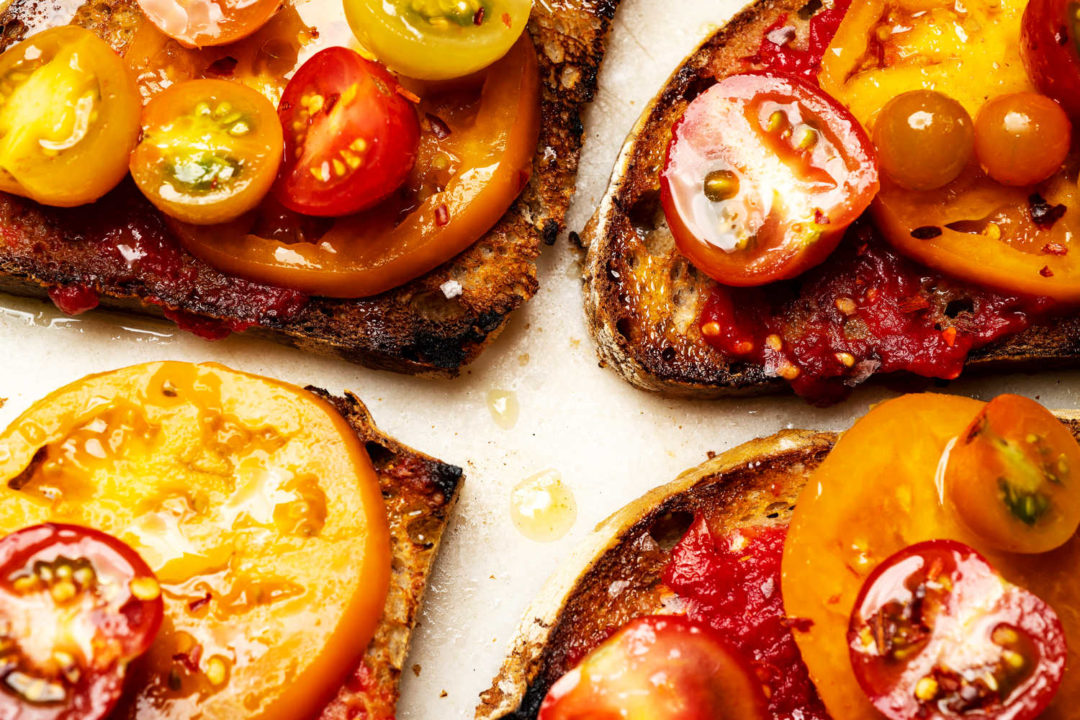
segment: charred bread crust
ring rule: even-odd
[[[399,288],[372,298],[349,300],[312,298],[296,313],[261,312],[242,301],[244,295],[266,288],[221,274],[181,250],[184,268],[194,279],[191,283],[175,284],[149,270],[143,273],[101,262],[96,246],[71,227],[74,213],[44,207],[20,198],[0,195],[0,291],[43,298],[49,289],[72,285],[92,288],[100,295],[103,308],[158,316],[177,311],[234,326],[252,326],[248,332],[316,353],[332,355],[376,368],[419,375],[453,376],[501,332],[511,312],[537,292],[536,259],[543,243],[552,244],[562,228],[573,190],[583,136],[582,111],[594,95],[606,41],[619,0],[548,0],[536,3],[528,29],[538,53],[541,86],[541,133],[530,181],[518,200],[491,231],[452,261]],[[15,0],[0,13],[0,50],[23,38],[30,28],[43,27],[49,17],[72,21],[93,30],[122,52],[140,21],[135,0],[86,1],[78,0]],[[113,226],[148,222],[171,241],[158,216],[138,193],[123,187],[104,199]],[[440,288],[450,280],[461,284],[462,295],[448,299]]]
[[[351,393],[337,398],[317,388],[309,387],[311,391],[329,401],[348,422],[366,447],[378,476],[387,508],[391,534],[392,579],[383,617],[359,667],[346,681],[336,697],[322,712],[319,720],[392,720],[395,716],[401,674],[429,575],[450,515],[458,500],[463,480],[462,469],[427,456],[405,446],[380,432],[364,404]]]
[[[665,596],[659,590],[660,574],[672,550],[698,512],[708,511],[710,521],[727,531],[756,526],[787,526],[801,489],[838,439],[839,434],[789,429],[771,437],[755,440],[716,456],[667,485],[657,488],[608,517],[547,583],[524,616],[501,670],[483,694],[475,716],[479,720],[534,720],[551,684],[575,666],[583,651],[589,651],[632,618],[664,611]],[[1059,411],[1054,413],[1080,438],[1080,411]]]
[[[600,360],[638,388],[684,397],[711,397],[773,393],[785,390],[788,383],[769,375],[756,363],[732,363],[703,340],[696,324],[712,281],[690,264],[676,249],[659,201],[659,181],[673,125],[693,99],[725,75],[752,67],[746,60],[756,55],[766,32],[782,15],[804,41],[813,11],[823,6],[821,0],[758,0],[750,4],[694,51],[676,70],[636,123],[618,157],[608,190],[581,236],[587,250],[584,274],[585,307],[589,329],[597,344]],[[1075,366],[1080,362],[1080,316],[1056,319],[972,352],[967,361],[967,371],[1028,370]]]

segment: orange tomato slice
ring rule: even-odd
[[[205,717],[293,720],[319,712],[357,663],[381,618],[390,576],[388,526],[378,480],[359,440],[343,418],[323,400],[300,388],[212,365],[167,362],[141,365],[80,380],[37,402],[0,435],[0,533],[50,521],[77,524],[110,533],[133,547],[157,575],[165,600],[165,624],[146,655],[131,671],[131,690],[110,717],[160,720]]]

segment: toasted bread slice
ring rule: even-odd
[[[592,649],[632,618],[665,612],[659,577],[673,549],[697,513],[704,512],[724,532],[758,526],[787,526],[801,489],[838,439],[838,434],[789,429],[768,438],[755,440],[728,451],[681,475],[678,479],[643,496],[606,519],[550,580],[526,613],[502,667],[489,690],[484,692],[475,716],[479,720],[534,720],[551,685],[573,667],[567,656],[582,649]],[[1055,412],[1080,438],[1080,411]]]
[[[581,237],[588,250],[584,272],[587,321],[601,360],[638,388],[681,396],[708,397],[761,394],[786,390],[787,384],[754,363],[733,363],[703,340],[697,321],[713,281],[691,265],[676,248],[659,201],[660,176],[673,125],[693,99],[725,75],[755,68],[752,62],[768,29],[781,19],[797,33],[795,43],[805,43],[812,15],[824,6],[821,0],[756,0],[697,48],[680,66],[646,108],[620,151],[607,192]],[[1037,326],[972,352],[967,361],[968,370],[1017,370],[1069,366],[1080,363],[1080,315]]]
[[[583,134],[581,113],[595,93],[597,75],[618,0],[554,0],[536,3],[528,29],[537,48],[542,89],[541,133],[529,185],[499,223],[473,246],[445,265],[399,288],[371,298],[353,300],[311,299],[224,275],[180,249],[156,212],[128,182],[93,206],[74,210],[45,208],[23,199],[0,194],[0,292],[43,297],[51,289],[76,285],[96,290],[104,307],[131,312],[179,317],[185,325],[212,322],[214,329],[248,330],[308,351],[334,355],[377,368],[413,374],[454,375],[500,333],[512,311],[534,295],[538,287],[535,262],[543,243],[552,244],[561,228],[572,195]],[[122,53],[141,17],[135,0],[82,1],[12,0],[0,15],[0,50],[44,27],[72,21],[95,31]],[[141,252],[151,251],[148,258],[115,251],[117,238]],[[460,296],[440,289],[451,280],[461,286]],[[169,271],[162,271],[161,257],[167,258]]]
[[[383,617],[366,651],[362,664],[349,676],[336,697],[322,712],[319,720],[393,720],[399,693],[400,678],[430,572],[450,515],[459,498],[463,476],[461,468],[434,459],[405,446],[380,432],[362,402],[350,393],[337,398],[317,388],[308,389],[329,400],[348,422],[365,445],[378,476],[387,509],[391,535],[392,577]]]

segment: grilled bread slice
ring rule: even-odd
[[[721,532],[732,532],[741,528],[788,525],[798,494],[839,437],[834,433],[788,430],[767,438],[751,441],[713,458],[616,512],[604,522],[547,583],[525,615],[506,659],[490,689],[484,692],[475,716],[479,720],[534,720],[551,685],[574,666],[569,657],[581,657],[580,651],[592,649],[632,618],[665,612],[659,579],[673,549],[698,513],[705,513]],[[1076,436],[1080,437],[1080,412],[1056,412]]]
[[[541,133],[529,185],[499,223],[473,246],[445,265],[399,288],[371,298],[348,300],[303,297],[222,274],[188,254],[172,239],[160,216],[128,182],[93,206],[72,210],[45,208],[23,199],[0,194],[0,292],[43,297],[51,290],[71,285],[95,290],[104,307],[130,312],[169,316],[190,327],[244,330],[313,352],[334,355],[373,367],[411,374],[454,375],[500,333],[512,311],[534,295],[538,287],[535,262],[543,243],[552,244],[561,228],[573,190],[583,132],[581,113],[595,93],[597,74],[618,0],[550,0],[536,3],[528,30],[537,49],[542,89]],[[122,53],[141,19],[136,0],[12,0],[0,14],[0,50],[47,26],[74,22],[96,32]],[[102,238],[137,235],[140,245],[169,260],[166,272],[159,262],[103,249]],[[441,290],[450,281],[455,292]]]
[[[584,274],[587,321],[601,360],[638,388],[680,396],[709,397],[771,393],[786,389],[787,384],[754,363],[732,363],[704,340],[696,323],[713,281],[691,265],[676,248],[659,201],[660,176],[672,127],[690,102],[719,79],[732,73],[755,69],[753,61],[768,30],[783,17],[783,24],[796,30],[795,46],[807,42],[810,18],[824,7],[820,0],[756,0],[692,52],[645,109],[618,156],[608,190],[581,237],[587,251]],[[975,351],[968,357],[967,370],[1018,370],[1070,366],[1080,363],[1080,316],[1056,318],[1054,324],[1039,325]]]

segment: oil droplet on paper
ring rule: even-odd
[[[487,405],[493,419],[498,426],[505,430],[510,430],[516,425],[519,415],[520,408],[515,392],[507,390],[493,389],[487,392]]]
[[[511,518],[518,531],[528,539],[538,542],[549,542],[557,540],[566,535],[576,522],[577,510],[575,499],[569,488],[562,481],[561,476],[556,470],[545,470],[518,483],[511,493]]]

